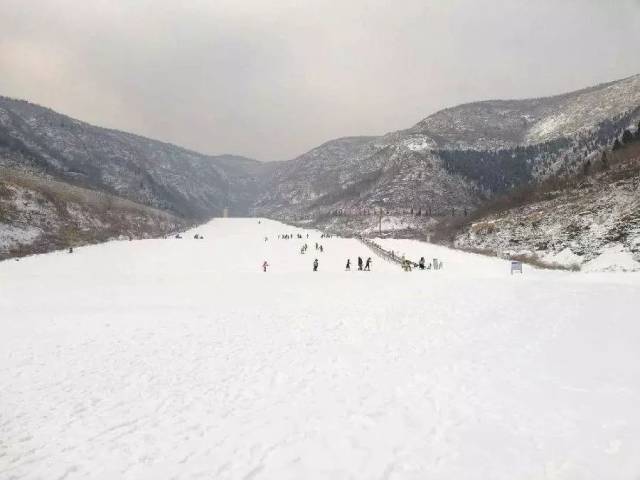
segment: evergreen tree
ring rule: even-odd
[[[585,176],[589,174],[590,173],[591,165],[591,161],[588,159],[584,164],[583,168],[583,172]]]
[[[608,169],[608,160],[606,152],[607,151],[603,151],[601,159],[602,169],[604,170]]]
[[[632,142],[633,140],[633,136],[631,132],[627,129],[626,128],[623,132],[622,137],[622,143],[624,144],[628,144]]]
[[[614,151],[619,150],[621,147],[622,146],[619,139],[617,138],[616,138],[613,144],[612,149]]]

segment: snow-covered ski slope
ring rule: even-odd
[[[318,234],[258,219],[219,219],[175,239],[116,242],[0,263],[0,479],[9,479],[506,479],[638,479],[640,470],[640,276],[636,274],[593,274],[539,271],[525,267],[524,274],[510,276],[508,263],[409,241],[384,240],[385,247],[413,257],[441,258],[446,266],[441,272],[406,272],[375,257],[372,272],[344,272],[345,259],[372,254],[356,240],[319,238]],[[308,254],[300,255],[299,248],[306,240],[277,240],[278,233],[310,233]],[[272,265],[266,274],[260,270],[265,258]],[[315,253],[316,240],[325,246],[325,253]],[[311,272],[316,256],[320,263],[319,273]],[[193,240],[196,231],[206,239]]]

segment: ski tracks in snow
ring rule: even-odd
[[[504,265],[458,253],[437,252],[445,261],[445,271],[406,273],[379,260],[371,273],[342,271],[346,256],[367,255],[355,240],[325,239],[318,274],[310,272],[311,255],[299,255],[299,242],[274,240],[284,226],[271,222],[229,220],[198,229],[208,241],[125,242],[81,249],[70,258],[54,254],[0,266],[0,276],[12,296],[0,298],[1,337],[0,390],[0,478],[192,479],[461,478],[630,478],[639,471],[640,419],[635,405],[640,396],[637,344],[639,333],[628,318],[638,306],[638,283],[608,284],[608,277],[585,278],[552,272],[512,278]],[[264,257],[272,266],[267,275],[258,270]],[[598,352],[593,348],[605,340],[609,348]],[[607,303],[592,292],[606,292]]]

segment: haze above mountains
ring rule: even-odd
[[[335,137],[380,134],[409,127],[431,113],[447,107],[483,99],[543,97],[640,73],[640,57],[633,54],[640,28],[640,3],[636,0],[619,0],[611,4],[600,0],[552,1],[503,0],[403,1],[402,5],[386,0],[320,0],[316,2],[247,0],[176,2],[172,0],[142,0],[135,2],[68,0],[3,0],[0,40],[0,95],[26,99],[91,123],[160,139],[207,154],[233,153],[261,160],[287,160]]]

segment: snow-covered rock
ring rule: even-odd
[[[603,270],[640,270],[640,144],[614,154],[624,158],[618,163],[614,163],[606,170],[594,173],[562,188],[533,195],[531,200],[522,205],[488,214],[464,228],[454,239],[454,245],[460,248],[486,251],[499,255],[520,255],[531,256],[549,264],[567,267],[580,267],[586,271]]]
[[[12,172],[0,167],[0,260],[10,257],[16,257],[107,240],[113,238],[143,238],[163,235],[184,227],[190,223],[169,213],[100,192],[85,189],[48,178]]]

